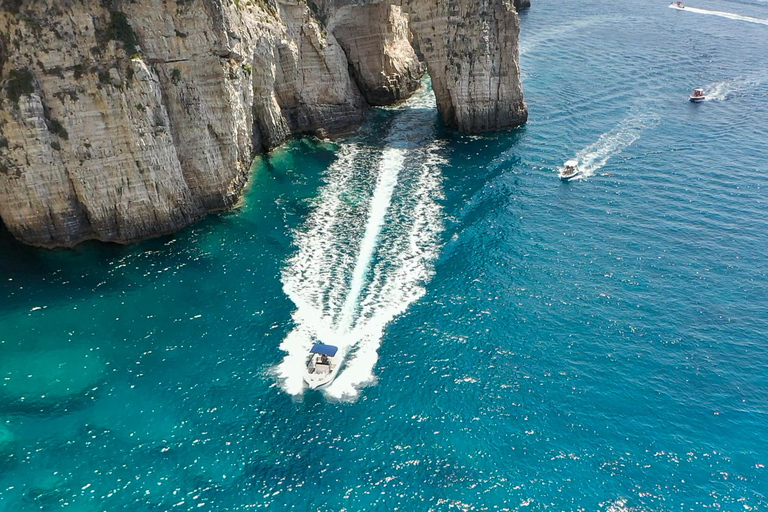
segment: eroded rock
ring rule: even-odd
[[[332,32],[344,50],[350,64],[350,68],[357,84],[369,104],[374,105],[387,105],[409,98],[419,87],[424,71],[424,66],[419,60],[410,42],[410,31],[407,15],[399,5],[393,5],[387,2],[369,3],[361,2],[357,3],[340,0],[313,0],[320,11],[328,31]]]
[[[0,216],[7,229],[18,239],[38,246],[71,246],[87,239],[127,242],[175,231],[212,211],[230,207],[239,199],[254,152],[280,144],[294,133],[326,134],[347,129],[362,121],[365,102],[350,76],[344,51],[318,23],[306,3],[220,2],[211,0],[122,2],[40,0],[22,3],[17,14],[0,8],[0,34],[14,34],[14,45],[2,44],[1,77],[14,72],[14,80],[4,80],[0,91]]]

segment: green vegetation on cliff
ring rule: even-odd
[[[21,96],[31,94],[34,90],[33,76],[27,67],[20,69],[14,69],[9,74],[9,78],[6,87],[7,98],[17,105]]]

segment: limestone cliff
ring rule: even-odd
[[[519,32],[519,18],[510,0],[404,0],[411,15],[410,24],[415,44],[426,62],[440,113],[446,124],[465,132],[475,132],[519,126],[527,121],[527,108],[524,102],[520,77],[518,40]]]
[[[360,124],[367,104],[388,104],[408,97],[416,88],[424,66],[415,55],[419,54],[431,73],[440,112],[448,124],[465,131],[504,128],[526,120],[517,66],[517,15],[508,0],[309,0],[207,0],[0,0],[0,219],[14,236],[27,243],[43,246],[71,246],[85,239],[125,242],[170,232],[201,218],[206,212],[229,207],[239,199],[253,153],[276,146],[294,134],[332,134]]]
[[[293,133],[324,133],[360,122],[364,101],[347,71],[346,57],[334,38],[322,28],[304,3],[273,4],[208,0],[149,0],[130,2],[38,0],[18,3],[0,12],[5,84],[0,118],[0,215],[8,229],[19,239],[35,245],[72,245],[82,240],[129,241],[181,228],[210,211],[233,205],[243,187],[254,147],[278,145]]]
[[[424,68],[410,43],[410,33],[407,16],[399,5],[393,5],[386,1],[344,0],[311,0],[329,32],[332,32],[346,53],[353,77],[370,105],[386,105],[407,98],[419,87]]]
[[[446,124],[461,131],[475,132],[519,126],[527,121],[527,108],[524,102],[519,67],[519,20],[516,9],[531,5],[525,0],[484,0],[310,0],[347,53],[356,80],[370,104],[386,104],[410,95],[421,73],[415,52],[421,57],[431,77],[438,108]],[[411,44],[407,44],[405,34],[410,33]]]

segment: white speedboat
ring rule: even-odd
[[[684,10],[685,8],[685,6],[682,1],[677,1],[670,4],[670,7],[675,9]]]
[[[580,175],[581,171],[579,168],[579,163],[577,159],[572,159],[565,162],[563,166],[559,172],[559,176],[561,180],[566,181],[570,180]]]
[[[692,93],[689,98],[689,101],[696,103],[701,102],[706,100],[706,97],[702,88],[696,88]]]
[[[333,381],[337,374],[341,363],[340,357],[337,357],[338,347],[319,342],[314,344],[310,350],[310,356],[304,378],[310,389],[314,389],[327,384]]]

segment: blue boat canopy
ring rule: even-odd
[[[338,352],[338,347],[321,343],[315,343],[309,352],[311,353],[321,354],[333,357]]]

